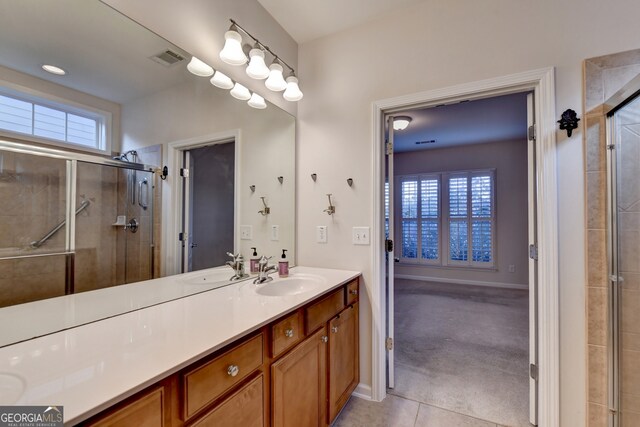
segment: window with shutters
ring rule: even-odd
[[[495,267],[495,207],[494,180],[495,174],[493,170],[482,170],[407,176],[399,177],[400,203],[400,257],[403,262],[463,267]]]
[[[78,149],[110,154],[110,144],[108,140],[107,126],[110,121],[110,115],[96,110],[63,103],[0,87],[0,130],[3,134],[33,141],[65,146]]]
[[[421,175],[417,176],[408,176],[400,178],[401,210],[401,260],[409,262],[439,263],[440,259],[440,179],[439,175]]]

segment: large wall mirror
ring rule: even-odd
[[[0,0],[0,255],[0,347],[12,343],[215,288],[234,275],[230,267],[209,270],[228,261],[227,252],[242,253],[248,265],[253,252],[273,257],[273,263],[285,248],[291,261],[295,261],[295,118],[267,101],[267,109],[254,109],[211,84],[209,78],[195,76],[186,69],[192,55],[97,0]],[[48,64],[64,69],[66,75],[52,74],[41,67]],[[166,180],[161,179],[163,165],[169,167]]]

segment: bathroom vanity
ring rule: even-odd
[[[0,349],[0,371],[9,372],[22,380],[24,385],[13,404],[64,405],[65,424],[105,426],[123,425],[168,426],[294,426],[329,425],[335,418],[359,382],[358,321],[359,272],[295,267],[288,278],[257,285],[248,280],[53,334]]]

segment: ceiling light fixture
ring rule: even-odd
[[[394,116],[393,126],[394,130],[398,131],[406,129],[411,121],[412,121],[412,118],[408,116],[396,116],[395,118]]]
[[[248,60],[242,48],[242,36],[238,33],[236,24],[232,20],[232,25],[225,34],[225,44],[219,56],[225,63],[232,65],[244,65]]]
[[[295,70],[284,61],[267,46],[262,43],[232,19],[230,19],[231,25],[230,29],[225,34],[225,45],[223,49],[220,53],[220,58],[227,63],[233,65],[243,65],[248,61],[242,47],[242,37],[241,32],[250,38],[253,43],[253,47],[249,53],[250,60],[246,70],[247,75],[255,79],[266,79],[265,84],[268,89],[279,92],[287,89],[286,95],[283,94],[284,99],[288,101],[295,101],[302,99],[303,95],[299,88],[297,76],[295,78]],[[268,52],[273,58],[271,65],[267,68],[265,60],[265,52]],[[288,67],[290,74],[286,81],[283,75],[284,67]]]
[[[212,76],[214,73],[214,69],[210,66],[199,59],[197,57],[193,56],[187,66],[188,71],[195,75],[199,76],[204,77]]]
[[[45,64],[46,65],[42,65],[43,70],[44,70],[52,74],[59,75],[66,75],[66,71],[63,69],[53,65]]]
[[[217,70],[213,76],[210,80],[211,84],[219,88],[228,90],[234,88],[234,82],[226,75],[218,70]]]

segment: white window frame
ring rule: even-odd
[[[44,93],[32,90],[20,90],[23,88],[0,80],[0,95],[37,105],[58,110],[62,112],[88,118],[97,122],[97,146],[93,147],[27,133],[15,132],[8,130],[0,129],[0,136],[4,136],[37,143],[41,144],[50,145],[81,151],[89,152],[106,155],[111,155],[112,145],[112,114],[106,111],[63,99]]]
[[[398,177],[398,188],[396,193],[401,198],[397,204],[399,213],[397,217],[398,224],[396,228],[399,234],[399,258],[402,263],[410,264],[431,265],[436,266],[441,265],[442,261],[442,202],[442,179],[440,173],[430,173],[426,174],[403,175]],[[438,250],[438,259],[428,259],[422,258],[422,196],[421,198],[422,187],[421,182],[428,179],[438,181],[438,216],[437,220],[439,229]],[[405,219],[402,214],[402,183],[408,181],[417,181],[418,192],[417,209],[417,217],[409,220],[416,220],[418,232],[417,249],[417,258],[409,258],[403,257],[402,244],[402,235],[403,231],[402,222]]]
[[[496,259],[497,248],[496,229],[496,173],[495,169],[482,169],[478,170],[459,171],[443,173],[442,184],[442,194],[444,195],[441,209],[442,225],[441,241],[445,256],[443,264],[449,267],[467,267],[486,269],[495,269],[497,264]],[[472,226],[473,222],[472,211],[472,192],[471,181],[473,177],[484,176],[491,176],[491,217],[488,219],[491,223],[491,237],[492,241],[491,250],[491,262],[473,261],[473,245]],[[450,223],[459,219],[452,220],[450,217],[449,202],[449,182],[451,178],[458,178],[461,177],[467,177],[467,216],[463,219],[467,221],[468,244],[466,261],[451,260],[450,247],[449,243],[450,235]]]
[[[397,254],[401,263],[405,264],[462,269],[467,268],[495,270],[497,266],[497,237],[496,174],[495,168],[466,170],[433,173],[402,175],[396,177],[396,218],[397,242]],[[492,214],[490,219],[492,233],[491,262],[473,261],[473,254],[472,227],[473,219],[471,215],[471,179],[475,176],[485,176],[490,175],[492,188],[491,201]],[[466,261],[456,261],[450,259],[450,250],[449,239],[450,235],[449,196],[449,179],[462,176],[466,177],[468,182],[467,203],[467,214],[466,218],[468,234],[468,255]],[[421,182],[425,179],[438,179],[438,221],[439,227],[438,258],[432,260],[422,258],[422,225]],[[402,223],[404,219],[402,213],[402,184],[406,181],[418,181],[418,201],[416,222],[418,229],[417,258],[408,258],[403,256],[402,237]]]

